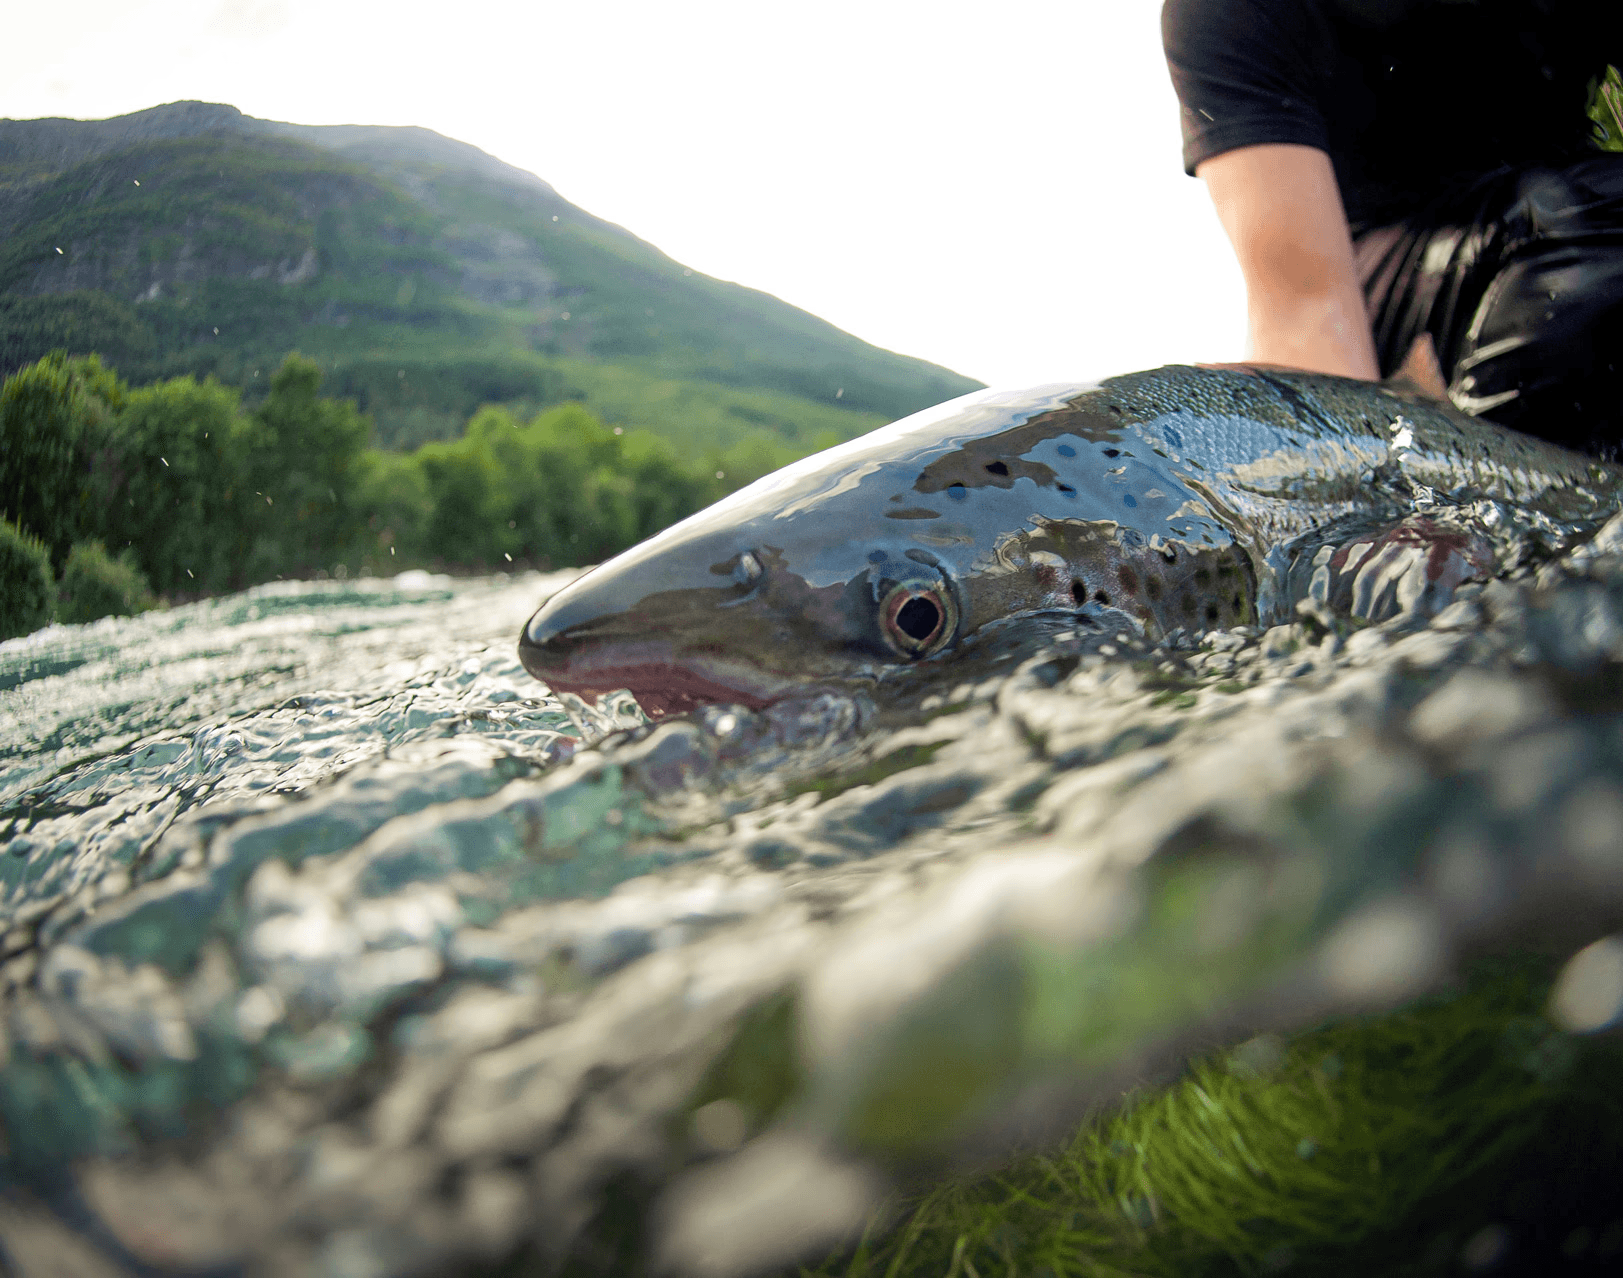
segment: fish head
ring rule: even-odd
[[[525,627],[518,645],[525,668],[556,691],[588,696],[629,688],[647,713],[656,717],[718,702],[760,707],[805,692],[874,681],[949,652],[990,613],[1043,604],[1043,589],[1021,598],[1009,579],[995,583],[996,602],[981,597],[982,568],[997,557],[999,536],[1026,506],[1018,499],[1004,512],[967,499],[964,485],[920,483],[932,464],[965,442],[1063,403],[1084,388],[1064,385],[1017,393],[980,392],[927,411],[773,473],[590,571],[545,602]]]
[[[1233,552],[1226,534],[1161,454],[1133,435],[1112,390],[1063,383],[1018,392],[984,391],[930,409],[769,475],[587,573],[545,602],[520,635],[520,655],[527,669],[557,692],[589,697],[627,688],[653,717],[717,703],[762,707],[787,698],[890,680],[955,653],[984,628],[1026,614],[1070,617],[1101,609],[1147,633],[1184,624],[1175,602],[1192,605],[1206,557]]]

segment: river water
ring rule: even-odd
[[[630,1249],[689,1273],[738,1274],[783,1262],[860,1224],[898,1167],[948,1167],[1058,1133],[1131,1083],[1170,1076],[1193,1050],[1388,1006],[1443,986],[1471,960],[1528,942],[1575,959],[1560,991],[1566,1032],[1605,1025],[1623,1005],[1604,939],[1623,922],[1622,528],[1589,545],[1462,594],[1443,614],[1362,627],[1331,618],[1173,639],[1157,648],[1096,628],[994,637],[897,706],[831,698],[756,713],[723,707],[652,727],[623,699],[576,720],[519,666],[513,641],[529,612],[572,574],[277,584],[161,612],[45,631],[0,645],[0,1046],[6,1170],[0,1236],[15,1272],[383,1275],[464,1272],[519,1254],[540,1271],[621,1272]]]

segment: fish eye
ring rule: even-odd
[[[952,634],[952,609],[946,597],[932,586],[902,583],[892,587],[883,599],[880,609],[880,629],[887,643],[900,655],[911,658],[922,658],[939,649]]]

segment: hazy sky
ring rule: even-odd
[[[767,290],[868,340],[1002,385],[1090,377],[1168,362],[1239,358],[1244,330],[1240,279],[1200,183],[1181,174],[1176,108],[1159,47],[1158,0],[820,0],[812,4],[733,0],[390,4],[337,0],[10,0],[4,26],[13,55],[0,82],[0,116],[101,118],[184,98],[232,103],[253,116],[310,124],[359,123],[427,126],[539,174],[575,204],[627,228],[696,270]]]

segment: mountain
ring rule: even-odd
[[[545,182],[472,146],[420,128],[294,125],[256,119],[226,105],[183,101],[107,120],[0,120],[0,369],[10,370],[55,347],[97,352],[134,382],[190,371],[241,386],[251,402],[285,352],[296,348],[323,364],[329,391],[354,396],[377,423],[380,442],[398,447],[455,434],[480,402],[538,407],[573,397],[609,420],[650,427],[697,451],[763,434],[803,447],[831,436],[847,437],[980,385],[947,369],[874,347],[768,294],[693,272],[629,232],[572,205]]]

